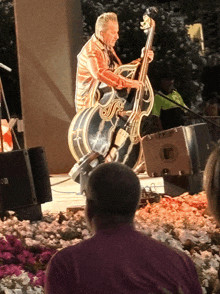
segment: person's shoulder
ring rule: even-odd
[[[154,95],[154,99],[160,99],[161,101],[162,97],[160,94],[166,95],[164,94],[160,91],[156,91],[158,92]]]
[[[175,89],[170,93],[177,96],[180,96],[181,98],[181,94],[176,90],[178,89]]]
[[[96,35],[92,35],[91,37],[86,43],[83,47],[81,51],[81,55],[82,54],[89,56],[91,55],[92,57],[93,55],[95,56],[100,53],[100,52],[104,50],[103,46],[100,42],[95,36]]]

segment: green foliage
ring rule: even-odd
[[[219,14],[220,8],[220,0],[187,0],[189,1],[181,0],[178,1],[179,10],[182,14],[186,16],[185,20],[187,24],[200,23],[202,24],[203,30],[204,39],[204,43],[206,50],[206,56],[210,55],[214,53],[220,53],[220,43],[219,39],[220,35],[220,18]]]
[[[81,0],[84,23],[84,29],[85,39],[88,39],[94,32],[95,22],[98,16],[103,13],[112,11],[117,14],[120,26],[120,30],[119,32],[120,38],[116,45],[116,50],[121,59],[123,63],[127,63],[134,59],[138,58],[140,55],[142,47],[145,45],[146,38],[144,34],[140,29],[140,23],[145,12],[147,7],[153,5],[156,1],[132,1],[126,0],[122,1],[118,0],[109,0],[107,4],[105,0],[93,1]]]
[[[149,74],[152,84],[155,89],[158,87],[157,82],[159,76],[170,73],[175,77],[177,89],[182,96],[186,104],[190,105],[196,98],[201,89],[200,77],[204,64],[203,58],[200,54],[198,45],[190,40],[184,23],[184,19],[180,20],[174,20],[172,10],[168,12],[163,9],[162,5],[157,4],[156,1],[130,1],[126,0],[122,1],[115,0],[111,1],[104,5],[104,0],[94,1],[90,1],[82,0],[82,8],[84,20],[84,30],[86,39],[88,39],[94,31],[94,27],[97,16],[104,12],[113,11],[118,15],[120,30],[120,38],[116,45],[116,50],[123,63],[127,63],[139,57],[140,57],[141,49],[145,46],[146,36],[140,28],[140,23],[147,8],[153,5],[157,6],[158,10],[157,16],[155,20],[156,24],[156,30],[153,45],[155,53],[155,57],[153,62],[149,68]]]
[[[203,12],[202,16],[202,20],[201,22],[203,27],[204,39],[204,43],[206,48],[207,54],[207,55],[212,54],[217,52],[220,53],[220,19],[219,12],[214,11],[210,11],[208,12]]]
[[[20,96],[18,69],[17,51],[16,42],[15,23],[14,12],[13,1],[9,0],[0,0],[0,29],[1,27],[0,34],[0,62],[11,68],[12,68],[12,72],[8,72],[3,69],[0,69],[0,75],[2,79],[3,88],[6,99],[6,102],[9,109],[10,114],[19,116],[21,115]],[[4,104],[3,106],[3,117],[7,118],[7,117],[4,111]]]
[[[14,18],[13,5],[11,1],[7,0],[1,0],[0,3],[0,27],[2,28],[0,31],[0,38],[1,42],[0,53],[1,55],[5,53],[6,51],[13,52],[15,48],[14,48],[13,44],[15,43],[16,36],[15,38]]]
[[[197,95],[201,89],[200,77],[204,66],[204,60],[199,51],[199,45],[191,40],[187,33],[187,29],[184,22],[184,19],[177,19],[173,17],[173,13],[165,11],[163,8],[159,8],[156,22],[156,31],[154,39],[155,54],[155,58],[150,70],[149,75],[152,76],[152,83],[154,88],[158,88],[158,77],[169,75],[173,76],[175,79],[175,84],[178,91],[182,96],[186,104],[188,105],[195,100]]]

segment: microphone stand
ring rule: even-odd
[[[161,96],[163,98],[175,104],[188,112],[189,112],[200,118],[205,121],[211,124],[217,126],[220,130],[220,125],[211,121],[205,117],[204,117],[201,115],[196,113],[190,109],[186,107],[181,105],[177,102],[171,99],[165,95],[158,91],[155,91],[155,94],[157,94]]]

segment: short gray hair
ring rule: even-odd
[[[108,13],[104,13],[99,16],[96,21],[95,27],[95,31],[96,35],[100,35],[99,34],[101,30],[105,31],[107,27],[108,22],[110,21],[114,22],[118,22],[117,15],[115,13],[111,12],[106,12]]]

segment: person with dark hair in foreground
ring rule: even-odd
[[[91,173],[86,190],[86,215],[88,223],[94,235],[90,238],[79,243],[61,250],[54,255],[48,264],[46,275],[45,294],[73,294],[107,294],[130,293],[141,294],[154,293],[193,294],[202,293],[195,267],[191,259],[183,252],[165,245],[140,232],[136,231],[134,227],[134,216],[140,200],[140,183],[138,178],[128,166],[115,162],[99,164]]]
[[[203,186],[207,196],[208,206],[216,221],[220,224],[220,144],[219,144],[215,146],[215,147],[212,151],[207,161],[206,166],[204,171],[203,182]]]
[[[207,161],[203,177],[203,186],[207,196],[208,206],[210,212],[213,216],[219,226],[220,224],[220,144],[217,144],[213,150],[212,151]],[[214,294],[220,293],[220,269],[219,267],[218,274],[218,279],[217,279],[215,284],[215,288],[212,293],[216,293]]]

